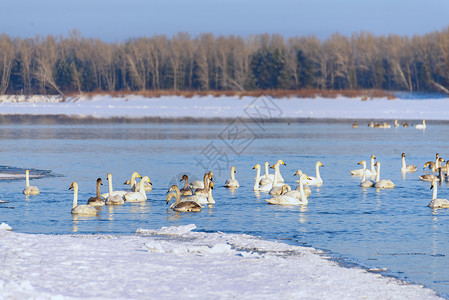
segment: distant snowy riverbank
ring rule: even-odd
[[[83,117],[106,118],[114,117],[137,118],[201,118],[210,119],[247,118],[300,119],[304,118],[319,119],[345,119],[356,120],[363,119],[392,120],[396,119],[403,120],[449,120],[449,111],[442,109],[448,102],[449,98],[417,99],[400,99],[390,100],[383,98],[363,100],[359,98],[350,98],[340,97],[335,99],[325,98],[288,98],[276,99],[268,97],[229,97],[197,96],[190,98],[175,96],[165,96],[158,98],[147,98],[140,96],[134,96],[114,97],[105,95],[91,97],[80,96],[68,98],[63,101],[61,97],[34,96],[30,97],[18,96],[0,96],[0,115],[63,115],[71,117]]]

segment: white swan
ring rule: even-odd
[[[112,184],[112,174],[110,173],[107,174],[108,186],[109,192],[107,193],[102,194],[101,196],[106,199],[111,195],[120,195],[124,196],[129,191],[122,191],[124,190],[118,191],[113,191]]]
[[[192,190],[203,189],[206,187],[207,187],[208,181],[208,180],[212,180],[213,176],[213,172],[211,171],[209,172],[204,174],[203,179],[202,181],[198,180],[196,180],[190,183],[189,186],[190,186]]]
[[[416,172],[417,170],[417,166],[415,165],[406,165],[405,158],[405,153],[402,153],[402,163],[401,172],[403,173],[412,172]]]
[[[128,202],[143,202],[147,200],[147,197],[145,189],[144,184],[150,180],[148,176],[144,176],[140,182],[139,183],[139,187],[138,191],[134,192],[130,192],[124,195],[125,201]]]
[[[387,189],[394,188],[395,186],[395,185],[392,181],[388,179],[384,179],[380,180],[380,163],[379,161],[376,163],[377,169],[376,181],[374,187],[376,188],[383,189]]]
[[[444,159],[439,157],[439,153],[436,153],[436,156],[435,161],[429,161],[425,163],[424,164],[423,169],[426,169],[428,167],[432,172],[436,172],[438,171],[438,167],[441,166],[441,162],[444,162]]]
[[[284,182],[284,178],[282,176],[280,172],[279,166],[281,165],[285,165],[286,166],[285,162],[282,161],[284,160],[278,160],[272,167],[272,169],[274,165],[277,165],[278,166],[277,169],[275,167],[275,174],[277,171],[277,182],[274,183],[278,184],[276,183],[282,183]]]
[[[212,195],[213,185],[214,187],[213,181],[210,181],[208,185],[208,192],[207,196],[199,194],[192,195],[190,196],[186,196],[182,198],[182,201],[186,200],[190,201],[194,201],[198,203],[199,204],[213,204],[216,202],[215,201]],[[171,192],[175,190],[176,189],[172,186],[169,190],[168,192]]]
[[[361,187],[365,188],[369,187],[373,187],[375,184],[375,182],[371,180],[366,180],[366,170],[363,174],[362,179],[360,185]]]
[[[96,182],[96,197],[90,197],[88,200],[88,204],[92,206],[104,206],[105,204],[105,200],[100,194],[100,186],[102,185],[102,181],[101,178],[98,178]]]
[[[192,189],[189,187],[188,178],[188,177],[185,173],[180,180],[181,181],[185,180],[184,185],[184,186],[180,191],[181,196],[188,196],[193,194],[193,193]]]
[[[319,161],[315,163],[316,177],[309,177],[309,179],[304,180],[304,184],[311,185],[321,186],[323,183],[323,181],[320,175],[319,168],[320,166],[323,167],[325,166]]]
[[[235,175],[236,171],[235,170],[235,166],[232,166],[231,169],[231,178],[226,180],[224,186],[230,188],[238,188],[239,186],[239,182],[235,179]]]
[[[265,162],[265,174],[261,179],[259,183],[260,185],[271,184],[274,179],[274,174],[270,174],[269,171],[269,162]]]
[[[272,183],[272,187],[269,192],[269,194],[274,196],[279,195],[281,195],[283,186],[286,186],[289,192],[291,189],[291,187],[287,184],[285,184],[281,183],[277,180],[280,173],[279,170],[279,164],[275,163],[271,168],[274,168],[275,170],[274,175],[274,179]]]
[[[299,181],[300,189],[300,193],[301,197],[299,199],[295,197],[286,195],[282,195],[268,199],[264,200],[268,203],[274,205],[303,205],[308,204],[308,199],[305,194],[304,192],[303,185],[303,181],[309,179],[307,175],[303,174],[300,177]]]
[[[309,197],[311,193],[311,190],[309,186],[304,184],[303,185],[304,192],[307,198],[308,197]],[[299,168],[295,173],[294,176],[297,175],[298,175],[299,178],[303,173]],[[299,180],[298,178],[298,186],[296,186],[295,191],[300,191],[300,187]],[[288,193],[290,193],[289,191]]]
[[[78,198],[78,185],[76,182],[72,182],[71,187],[70,185],[69,190],[73,188],[74,193],[73,202],[71,213],[73,214],[80,215],[96,215],[98,211],[92,206],[90,205],[79,205],[77,204]]]
[[[418,129],[426,129],[426,123],[424,119],[422,122],[422,124],[419,124],[415,125],[415,128]]]
[[[197,212],[201,211],[202,207],[200,204],[195,201],[190,200],[186,199],[181,200],[181,193],[178,186],[176,185],[172,185],[172,186],[167,193],[167,205],[174,196],[176,200],[175,203],[169,207],[175,211],[182,212]],[[171,193],[174,191],[176,193]]]
[[[261,168],[260,164],[257,164],[252,168],[257,170],[257,174],[255,179],[255,183],[253,189],[254,191],[258,191],[269,192],[271,189],[273,184],[271,183],[272,184],[259,185],[260,179],[260,172]]]
[[[113,191],[112,179],[112,175],[109,173],[107,174],[108,186],[108,193],[102,195],[106,200],[106,205],[123,205],[125,202],[124,195],[128,192],[124,191],[116,191],[118,192]]]
[[[40,192],[38,188],[39,187],[34,186],[30,186],[29,179],[29,174],[30,170],[26,170],[25,174],[26,176],[26,186],[23,191],[23,194],[28,195],[38,195]]]
[[[376,175],[375,164],[374,160],[376,159],[375,155],[372,155],[371,157],[371,161],[370,170],[366,169],[366,162],[367,161],[362,161],[357,164],[363,164],[363,168],[361,169],[357,169],[350,171],[351,175],[359,176],[363,176],[363,173],[365,169],[366,171],[366,176],[374,176]],[[364,164],[362,163],[364,162]]]
[[[204,175],[203,182],[204,188],[199,188],[194,190],[194,194],[197,195],[201,195],[207,197],[209,193],[210,186],[210,182],[212,182],[212,177],[209,172]]]
[[[436,181],[432,181],[430,189],[433,189],[433,193],[431,202],[427,205],[432,208],[449,208],[449,200],[445,199],[438,199],[437,196],[437,188],[438,184]]]
[[[137,191],[136,180],[136,178],[142,178],[142,176],[137,172],[133,172],[131,176],[131,179],[126,181],[124,184],[130,184],[131,186],[131,191],[133,191],[133,192]]]

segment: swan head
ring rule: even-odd
[[[363,160],[359,162],[357,164],[361,165],[359,164],[364,165],[366,166],[366,161]]]
[[[286,166],[285,162],[282,160],[278,160],[277,164],[280,165],[285,165]]]
[[[102,179],[100,178],[97,179],[97,184],[104,185],[102,183]]]
[[[168,193],[175,191],[175,192],[178,191],[180,192],[179,187],[176,185],[172,185],[167,192]]]
[[[324,165],[319,161],[315,164],[318,166],[324,167]]]
[[[375,166],[379,167],[381,164],[379,161],[377,162],[376,162]]]
[[[294,177],[296,175],[300,176],[304,173],[299,169],[295,172]]]
[[[188,180],[188,177],[185,173],[180,180],[180,181],[187,180]]]
[[[112,175],[113,174],[109,173],[107,175],[107,180],[111,180],[112,179]]]
[[[402,155],[402,158],[405,158],[405,153],[402,153],[401,157]]]
[[[261,168],[260,164],[256,164],[253,168],[254,169],[260,169]]]
[[[376,159],[375,155],[373,155],[372,154],[371,159],[375,160],[373,159]]]
[[[78,189],[78,186],[77,182],[72,182],[72,183],[68,190],[74,189]]]
[[[131,183],[131,181],[129,179],[125,181],[124,184],[125,185],[130,185]]]
[[[311,180],[311,178],[307,175],[303,173],[300,177],[301,180]]]
[[[235,166],[232,166],[231,168],[231,172],[236,173],[235,168]]]
[[[142,177],[138,172],[133,172],[131,177],[143,178]]]
[[[210,181],[209,185],[210,189],[213,189],[213,185],[214,187],[213,181]]]
[[[141,180],[144,182],[148,182],[151,186],[152,184],[150,178],[148,176],[144,176]]]

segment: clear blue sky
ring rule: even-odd
[[[38,34],[67,35],[70,30],[77,29],[83,37],[99,38],[109,42],[120,41],[135,37],[151,36],[157,34],[165,34],[169,36],[181,31],[187,32],[193,35],[210,32],[216,35],[227,35],[231,34],[244,36],[263,33],[278,33],[287,36],[296,36],[315,35],[320,38],[326,38],[336,32],[348,36],[355,32],[366,31],[379,35],[395,34],[406,35],[422,34],[449,27],[449,0],[290,0],[269,1],[265,0],[128,0],[124,1],[106,0],[0,0],[0,32],[15,37],[33,37]]]

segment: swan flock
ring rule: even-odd
[[[288,177],[299,176],[298,185],[292,189],[291,185],[286,183],[284,178],[281,174],[280,166],[287,166],[283,160],[279,160],[270,166],[268,162],[263,163],[265,175],[261,175],[262,166],[257,164],[252,168],[257,172],[253,187],[254,193],[265,192],[272,197],[264,200],[270,205],[307,205],[312,192],[309,186],[321,187],[324,183],[319,169],[325,165],[319,161],[315,162],[315,176],[306,175],[299,169]],[[130,190],[114,190],[112,183],[112,173],[107,173],[108,193],[101,194],[100,189],[103,184],[101,178],[96,179],[96,195],[89,198],[85,204],[78,204],[79,200],[78,192],[79,188],[77,181],[72,182],[69,189],[73,191],[73,197],[71,213],[75,215],[86,215],[93,216],[97,215],[103,205],[123,205],[128,202],[145,202],[150,198],[146,193],[152,191],[152,184],[149,176],[142,176],[137,172],[133,172],[130,179],[124,183],[130,185]],[[213,196],[214,182],[213,171],[204,173],[203,180],[190,182],[185,173],[179,182],[185,181],[182,186],[172,185],[168,191],[166,199],[167,205],[174,197],[175,201],[169,208],[177,212],[200,212],[205,205],[212,205],[216,203]],[[351,176],[361,176],[360,186],[364,188],[389,189],[395,188],[396,184],[389,179],[381,179],[381,162],[375,162],[376,156],[371,154],[369,170],[365,159],[356,163],[363,168],[350,171]],[[440,164],[444,161],[437,152],[435,161],[426,162],[423,169],[433,172],[437,171],[439,175],[431,174],[424,174],[418,177],[423,181],[429,181],[433,190],[432,198],[428,206],[432,208],[449,208],[449,200],[437,198],[437,182],[448,180],[449,162],[444,165]],[[226,180],[222,186],[232,190],[236,189],[241,186],[236,177],[236,167],[232,166],[230,172],[231,178]],[[26,184],[23,193],[27,195],[39,195],[41,191],[35,186],[31,186],[29,176],[30,170],[26,170]],[[399,170],[403,175],[417,171],[416,165],[407,165],[405,159],[405,153],[401,154],[401,166]],[[269,169],[274,169],[274,173],[270,173]]]

